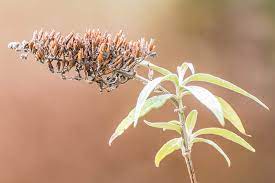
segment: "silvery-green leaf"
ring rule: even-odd
[[[222,148],[219,147],[216,143],[211,140],[202,138],[194,138],[192,141],[192,143],[203,142],[208,144],[215,148],[222,156],[223,154],[223,156],[227,162],[227,163],[230,168],[231,163],[229,158],[222,149]]]
[[[174,74],[170,74],[162,77],[159,77],[147,83],[147,84],[143,89],[140,94],[137,101],[136,108],[134,116],[134,126],[136,126],[140,115],[141,110],[146,100],[154,89],[162,82],[165,81],[171,81],[176,85],[177,85],[178,79],[176,75]]]
[[[224,119],[222,110],[220,104],[214,95],[206,89],[198,86],[185,86],[184,88],[190,92],[193,95],[203,104],[209,109],[210,109],[217,118],[221,125],[224,125]]]
[[[189,133],[190,134],[191,134],[195,126],[197,120],[197,116],[198,114],[197,110],[192,110],[188,115],[186,118],[186,127]]]
[[[183,80],[186,72],[189,67],[190,70],[192,75],[195,74],[195,71],[192,63],[184,62],[181,66],[177,67],[177,69],[179,80],[179,85],[182,86],[183,84]]]
[[[182,138],[175,138],[165,143],[160,149],[157,153],[155,157],[155,163],[156,167],[159,167],[160,162],[168,155],[177,150],[181,149],[182,143]]]
[[[180,126],[181,126],[181,123],[179,121],[173,120],[174,121],[170,121],[170,123],[176,124]]]
[[[245,135],[250,136],[246,134],[245,130],[241,121],[239,117],[232,107],[231,107],[229,103],[226,102],[223,98],[219,97],[217,97],[218,100],[222,108],[223,112],[223,114],[225,118],[226,119],[232,123],[232,125],[236,127],[239,131]]]
[[[149,126],[156,128],[160,128],[164,130],[173,130],[179,133],[180,135],[181,133],[181,127],[177,122],[177,121],[161,122],[149,122],[145,120],[143,121]]]
[[[140,113],[140,117],[141,117],[145,115],[151,111],[152,109],[156,109],[161,107],[174,95],[170,94],[163,94],[165,95],[154,96],[146,100],[144,104]],[[135,108],[131,110],[131,111],[127,116],[127,117],[122,120],[115,130],[115,131],[112,135],[109,141],[109,145],[119,136],[123,134],[124,131],[130,127],[130,125],[134,123],[134,116]]]
[[[248,143],[242,138],[234,133],[228,130],[220,128],[204,128],[197,131],[193,134],[193,137],[196,137],[200,135],[217,135],[234,142],[240,145],[253,152],[255,152],[255,149]]]
[[[140,63],[138,64],[143,66],[148,67],[153,70],[158,72],[163,75],[173,74],[172,73],[171,71],[170,73],[170,71],[166,69],[153,64],[147,61],[144,60]]]
[[[192,81],[199,81],[211,83],[228,89],[243,95],[255,101],[261,105],[265,108],[269,110],[269,108],[262,102],[257,98],[246,91],[235,85],[227,81],[212,75],[208,74],[201,73],[197,73],[197,74],[192,75],[185,79],[183,83],[184,85]]]

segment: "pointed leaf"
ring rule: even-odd
[[[195,126],[197,120],[197,116],[198,114],[197,110],[192,110],[188,115],[186,118],[186,127],[189,133],[192,134],[192,132]]]
[[[185,71],[189,68],[191,72],[192,75],[195,74],[195,70],[193,64],[191,63],[185,62],[182,64],[182,68],[183,67]]]
[[[177,150],[181,149],[182,143],[182,138],[175,138],[165,143],[160,149],[157,153],[155,157],[155,163],[156,167],[159,167],[160,162],[168,155]]]
[[[144,60],[139,64],[146,67],[148,67],[153,70],[158,72],[163,75],[173,74],[172,73],[171,71],[170,73],[170,71],[166,69],[153,64],[147,61]]]
[[[235,85],[227,81],[217,77],[209,74],[199,73],[190,76],[184,80],[184,84],[186,84],[192,81],[201,81],[210,83],[215,84],[217,85],[228,89],[243,95],[253,100],[261,105],[265,108],[269,110],[269,108],[262,102],[257,98],[246,91]]]
[[[153,109],[159,108],[163,106],[173,95],[171,94],[163,94],[165,95],[154,96],[146,100],[142,109],[140,113],[140,117],[144,116],[145,115]],[[115,131],[111,137],[109,141],[109,146],[118,136],[122,135],[125,130],[128,129],[130,125],[134,123],[134,116],[135,108],[131,110],[131,111],[126,118],[124,118],[120,124],[117,127]]]
[[[255,152],[255,149],[248,143],[242,138],[234,133],[228,130],[219,128],[205,128],[197,131],[192,135],[195,137],[196,137],[200,135],[204,135],[208,134],[213,135],[217,135],[234,142],[240,145],[253,152]]]
[[[160,128],[164,130],[173,130],[179,133],[180,135],[181,133],[181,126],[175,122],[179,122],[177,121],[161,122],[156,122],[152,123],[145,120],[143,121],[149,126],[156,128]]]
[[[185,86],[186,91],[187,90],[193,95],[203,104],[214,113],[214,114],[217,118],[221,125],[224,125],[224,119],[222,110],[220,104],[214,95],[210,92],[204,88],[197,86]]]
[[[229,168],[231,164],[231,163],[229,158],[221,148],[216,143],[211,140],[202,138],[194,138],[192,141],[192,143],[203,142],[208,144],[212,146],[222,155],[223,155],[223,156],[227,162]]]
[[[137,101],[136,108],[134,116],[134,126],[136,126],[140,115],[141,110],[146,100],[154,89],[158,86],[161,82],[169,80],[176,84],[178,80],[176,75],[174,74],[170,74],[165,76],[157,78],[147,83],[147,84],[143,89],[140,94]]]
[[[174,120],[169,122],[180,126],[181,126],[181,123],[178,121]]]
[[[184,62],[181,66],[177,67],[177,69],[179,80],[179,85],[182,86],[183,86],[183,80],[186,72],[189,67],[190,70],[192,75],[195,74],[195,71],[192,63]]]
[[[229,103],[226,102],[223,98],[219,97],[217,97],[218,100],[222,108],[223,112],[225,118],[232,123],[232,125],[236,127],[242,134],[247,135],[244,128],[242,123],[239,117],[232,107],[231,107]]]

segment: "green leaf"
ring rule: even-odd
[[[181,126],[181,123],[179,121],[173,120],[174,121],[170,121],[170,123],[176,124],[180,126]]]
[[[184,62],[181,66],[185,72],[188,68],[189,68],[191,72],[192,75],[195,74],[195,70],[193,64],[192,63]]]
[[[227,120],[231,122],[233,126],[234,126],[243,134],[248,136],[250,136],[246,134],[245,130],[241,121],[239,117],[232,107],[231,107],[229,103],[226,102],[223,98],[219,97],[217,97],[218,100],[222,108],[224,116]]]
[[[197,86],[185,86],[186,91],[187,90],[193,95],[203,104],[214,113],[214,114],[217,118],[221,125],[224,126],[224,119],[222,110],[220,104],[215,96],[210,92],[204,88]]]
[[[228,89],[243,95],[253,100],[261,105],[268,110],[270,109],[262,102],[257,98],[246,91],[235,85],[227,81],[217,77],[209,74],[199,73],[190,76],[184,80],[184,84],[186,84],[192,81],[199,81],[211,83]]]
[[[190,63],[184,62],[181,66],[177,67],[177,69],[179,80],[179,85],[182,86],[183,86],[183,80],[186,72],[189,67],[190,70],[192,75],[195,74],[195,71],[192,63]]]
[[[178,82],[177,76],[174,74],[170,74],[165,76],[156,78],[153,80],[147,83],[147,84],[143,89],[140,94],[137,101],[136,108],[134,116],[134,126],[136,126],[140,115],[141,110],[146,100],[154,89],[158,86],[161,82],[166,81],[168,80],[173,82],[173,83],[177,85],[177,80]]]
[[[158,72],[163,75],[173,74],[172,73],[171,71],[170,73],[170,71],[166,69],[153,64],[147,61],[144,60],[139,64],[146,67],[148,67],[153,70]]]
[[[192,143],[203,142],[208,144],[212,146],[222,155],[223,155],[223,156],[227,162],[229,168],[231,164],[231,163],[229,158],[222,149],[222,148],[219,147],[216,143],[211,140],[202,138],[194,138],[192,141]]]
[[[146,121],[146,120],[143,121],[149,126],[156,128],[160,128],[164,130],[173,130],[179,133],[180,135],[181,133],[181,127],[178,123],[178,121],[161,122],[154,122],[154,123]]]
[[[197,116],[198,114],[197,110],[192,110],[188,115],[186,118],[186,127],[190,135],[191,133],[192,135],[192,132],[195,126],[197,120]]]
[[[155,157],[155,163],[156,167],[159,167],[160,162],[168,155],[177,150],[181,149],[182,145],[182,138],[176,138],[172,139],[164,144],[157,153]]]
[[[144,104],[140,113],[140,117],[144,116],[148,113],[153,109],[156,109],[161,107],[174,95],[170,94],[163,94],[165,95],[154,96],[146,100]],[[117,127],[115,131],[111,137],[109,141],[109,145],[119,136],[123,134],[125,130],[129,128],[132,123],[133,125],[134,120],[134,116],[135,108],[131,110],[131,111],[127,116],[127,117],[122,120],[122,121]]]
[[[200,135],[207,135],[205,134],[217,135],[234,142],[240,145],[253,152],[255,152],[255,149],[248,143],[242,138],[234,133],[228,130],[219,128],[205,128],[197,131],[192,135],[195,137],[196,137]]]

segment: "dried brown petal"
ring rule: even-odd
[[[113,38],[109,33],[96,30],[87,30],[82,37],[80,34],[71,32],[66,36],[62,36],[60,33],[53,30],[50,32],[41,31],[34,31],[32,38],[29,42],[25,41],[21,43],[15,42],[9,44],[9,48],[21,51],[26,55],[32,53],[37,61],[41,61],[43,63],[47,62],[49,70],[53,73],[56,69],[63,79],[88,80],[89,83],[97,83],[102,91],[105,89],[109,91],[115,88],[133,78],[135,74],[135,66],[147,57],[155,55],[154,48],[155,50],[154,40],[151,39],[149,43],[143,38],[137,41],[126,41],[126,37],[121,30]],[[77,74],[71,74],[71,72],[75,72]],[[56,61],[56,65],[52,63]],[[77,75],[74,77],[71,75]]]

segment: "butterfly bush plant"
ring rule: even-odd
[[[50,72],[59,74],[63,80],[75,80],[79,81],[83,80],[90,84],[96,83],[99,87],[101,91],[110,91],[127,82],[134,79],[142,82],[145,86],[139,95],[136,106],[122,121],[115,130],[109,141],[109,146],[119,136],[123,134],[131,125],[136,126],[140,118],[144,116],[154,109],[161,108],[169,100],[173,103],[174,111],[177,112],[178,117],[167,122],[155,122],[143,121],[150,127],[174,131],[179,136],[166,142],[155,155],[155,164],[158,168],[161,161],[167,156],[173,152],[179,150],[185,160],[188,170],[191,183],[197,183],[195,172],[191,157],[192,148],[195,143],[206,143],[214,147],[225,159],[230,167],[230,160],[221,147],[211,140],[203,137],[205,135],[217,135],[234,142],[255,153],[255,149],[240,136],[224,128],[213,127],[194,130],[197,122],[198,111],[194,109],[187,114],[185,110],[184,97],[188,95],[192,95],[210,110],[215,116],[222,127],[225,125],[225,119],[231,123],[243,135],[248,136],[239,117],[229,103],[222,98],[213,94],[209,91],[201,86],[197,86],[194,82],[204,82],[217,85],[248,97],[267,109],[267,106],[254,96],[237,86],[227,81],[209,74],[201,73],[195,73],[195,69],[191,63],[183,63],[177,67],[177,72],[173,73],[166,69],[153,64],[145,59],[155,56],[155,46],[153,40],[147,41],[143,38],[136,41],[127,41],[125,36],[122,31],[118,33],[113,37],[109,33],[96,30],[87,30],[82,37],[79,33],[71,33],[66,36],[61,35],[61,33],[55,31],[47,32],[42,30],[38,32],[34,31],[31,41],[14,42],[10,43],[8,47],[22,53],[21,58],[26,59],[29,53],[35,56],[35,60],[43,64],[47,64]],[[137,69],[139,66],[147,68],[149,72],[148,78],[142,76],[137,73]],[[170,92],[161,85],[165,82],[173,83],[175,90]],[[158,72],[161,76],[156,78],[152,77],[154,72]]]
[[[146,66],[148,68],[161,74],[162,76],[150,80],[137,75],[136,77],[147,84],[145,86],[139,95],[136,106],[118,126],[109,141],[109,145],[128,128],[132,125],[136,126],[139,119],[147,114],[153,109],[161,108],[170,99],[174,105],[174,109],[178,115],[178,119],[173,119],[167,122],[151,122],[144,120],[144,121],[148,126],[165,130],[171,130],[178,134],[178,137],[170,140],[165,143],[164,144],[155,155],[155,163],[156,167],[159,167],[161,161],[167,156],[175,151],[180,150],[183,157],[184,157],[188,170],[191,182],[196,183],[197,181],[194,168],[191,157],[192,148],[195,143],[205,143],[210,145],[216,149],[225,159],[229,167],[231,163],[230,160],[220,146],[213,141],[202,136],[207,135],[217,135],[234,142],[242,146],[250,151],[255,152],[255,149],[240,136],[224,128],[212,127],[195,130],[194,129],[197,122],[198,111],[194,109],[186,115],[185,110],[186,106],[185,106],[183,98],[188,95],[192,95],[213,113],[216,117],[221,126],[225,126],[225,119],[232,123],[242,135],[248,136],[239,117],[230,104],[221,97],[215,95],[206,89],[193,83],[196,81],[210,83],[228,89],[245,96],[255,101],[268,110],[267,106],[254,96],[237,86],[227,81],[209,74],[201,73],[195,73],[194,66],[190,63],[184,63],[177,67],[177,73],[173,73],[166,69],[155,65],[147,61],[143,61],[140,65]],[[175,92],[170,92],[161,86],[162,82],[171,82],[175,88]],[[191,75],[187,76],[186,75],[187,70],[191,70]],[[151,93],[155,93],[155,95],[149,98]],[[163,92],[159,95],[159,90]]]

